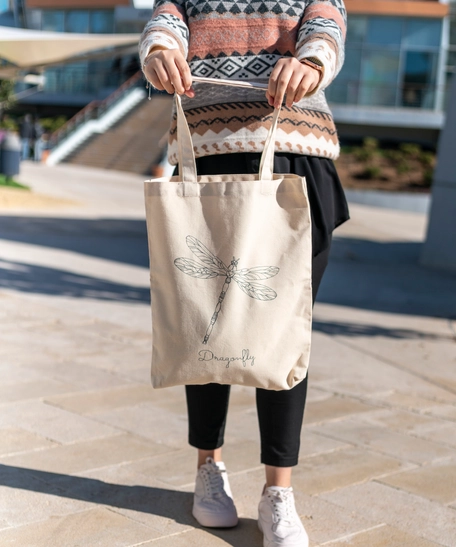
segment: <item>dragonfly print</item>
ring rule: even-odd
[[[186,242],[189,248],[200,261],[200,262],[187,258],[177,258],[174,262],[175,266],[184,273],[192,277],[199,279],[209,279],[224,275],[225,281],[213,314],[203,340],[203,344],[207,344],[221,309],[224,299],[232,281],[236,282],[240,289],[252,298],[262,301],[271,301],[277,297],[277,293],[270,288],[255,281],[271,278],[279,272],[279,267],[260,266],[247,269],[237,270],[239,259],[233,258],[228,267],[197,239],[191,236],[186,236]]]

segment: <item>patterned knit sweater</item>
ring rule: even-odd
[[[317,90],[289,108],[283,104],[276,136],[276,150],[335,159],[339,156],[339,143],[334,122],[323,91],[341,70],[344,58],[344,42],[346,30],[346,12],[343,0],[156,0],[153,16],[145,28],[140,41],[141,65],[152,47],[157,45],[170,49],[180,49],[188,61],[192,75],[226,79],[267,81],[276,62],[282,57],[294,56],[298,59],[311,58],[323,67],[324,75]],[[194,83],[195,95],[193,99],[183,96],[182,101],[192,135],[196,157],[218,154],[262,151],[273,112],[262,91],[201,83]],[[176,120],[174,111],[170,129],[168,155],[172,164],[177,163]]]

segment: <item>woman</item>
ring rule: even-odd
[[[333,229],[349,218],[347,204],[332,161],[338,157],[339,147],[336,130],[323,91],[335,77],[343,64],[346,11],[342,0],[320,0],[264,2],[257,0],[157,0],[155,10],[141,37],[140,56],[145,77],[157,89],[180,94],[192,135],[199,174],[258,173],[261,153],[270,123],[272,106],[283,106],[276,136],[275,173],[295,173],[306,177],[312,216],[313,271],[312,278],[314,299],[327,264]],[[266,482],[259,504],[259,527],[264,532],[264,547],[304,547],[308,545],[308,537],[296,511],[291,483],[292,468],[298,463],[299,443],[307,389],[307,378],[291,390],[279,392],[257,389],[256,393],[261,439],[261,462],[265,464]],[[189,443],[198,449],[198,465],[193,510],[193,514],[201,525],[211,527],[234,527],[238,520],[221,454],[230,389],[227,385],[210,384],[201,386],[186,386],[189,420]],[[207,84],[192,85],[192,76],[268,82],[266,98],[262,92]],[[168,155],[172,164],[177,164],[176,120],[174,115],[170,131]]]

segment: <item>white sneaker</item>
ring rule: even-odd
[[[308,547],[309,543],[309,539],[307,534],[296,510],[293,491],[291,487],[287,488],[277,487],[270,487],[265,489],[259,504],[259,514],[258,523],[259,529],[264,533],[264,547]]]
[[[192,514],[201,525],[205,527],[233,527],[237,525],[238,521],[237,511],[234,504],[225,466],[223,462],[215,462],[212,458],[208,457],[205,464],[200,467],[197,474]]]

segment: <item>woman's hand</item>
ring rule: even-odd
[[[192,88],[192,79],[189,65],[180,50],[176,49],[171,50],[162,48],[154,48],[152,52],[146,57],[144,64],[144,73],[148,81],[158,90],[165,90],[172,95],[175,92],[180,95],[184,94],[191,98],[195,96],[195,92]]]
[[[279,60],[276,64],[270,76],[266,96],[270,106],[277,108],[282,104],[285,94],[286,96],[286,104],[289,108],[295,103],[300,101],[305,95],[313,91],[318,85],[320,81],[321,75],[320,71],[302,63],[293,57],[287,57]]]

